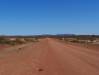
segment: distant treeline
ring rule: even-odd
[[[33,35],[21,36],[0,36],[0,37],[5,38],[48,38],[46,37],[51,38],[99,38],[99,35],[81,35],[69,34],[60,34],[52,35],[46,34],[48,35]]]
[[[88,42],[92,42],[96,40],[97,39],[99,39],[99,35],[82,35],[68,34],[63,34],[51,35],[48,34],[44,35],[35,35],[21,36],[0,36],[0,44],[11,44],[9,45],[23,44],[29,42],[35,42],[40,41],[37,39],[48,38],[53,38],[66,41],[75,42],[85,42],[83,43]]]

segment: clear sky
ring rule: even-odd
[[[3,35],[26,35],[24,34],[28,35],[33,34],[33,35],[38,34],[65,34],[63,33],[70,34],[68,33],[75,34],[99,34],[99,0],[0,0],[0,34]]]

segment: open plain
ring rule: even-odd
[[[99,48],[97,48],[97,50],[93,48],[87,48],[83,46],[70,44],[60,42],[60,41],[53,39],[47,38],[45,39],[39,40],[39,42],[27,44],[25,45],[13,47],[4,49],[2,52],[0,49],[0,75],[99,75]]]

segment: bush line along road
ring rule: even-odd
[[[6,48],[6,50],[2,52],[1,50],[0,55],[0,75],[99,75],[99,50],[89,49],[81,46],[77,46],[64,43],[54,39],[46,38],[47,39],[43,39],[38,42],[26,45],[21,47],[22,48],[17,47],[13,47],[13,50],[9,51],[8,52]],[[10,49],[9,47],[8,50]]]

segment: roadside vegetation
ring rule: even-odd
[[[8,38],[0,37],[0,44],[5,45],[16,45],[23,44],[31,42],[37,42],[39,40],[35,38]]]
[[[62,40],[66,42],[78,43],[89,44],[99,44],[99,36],[91,35],[79,35],[77,36],[62,37],[58,39],[61,40]]]
[[[67,34],[60,34],[56,35],[42,35],[28,36],[2,36],[4,37],[0,36],[0,44],[5,44],[12,45],[23,44],[31,42],[38,42],[38,39],[49,38],[53,38],[61,40],[66,42],[79,43],[85,43],[83,44],[87,43],[94,44],[99,44],[99,35],[81,35]]]

